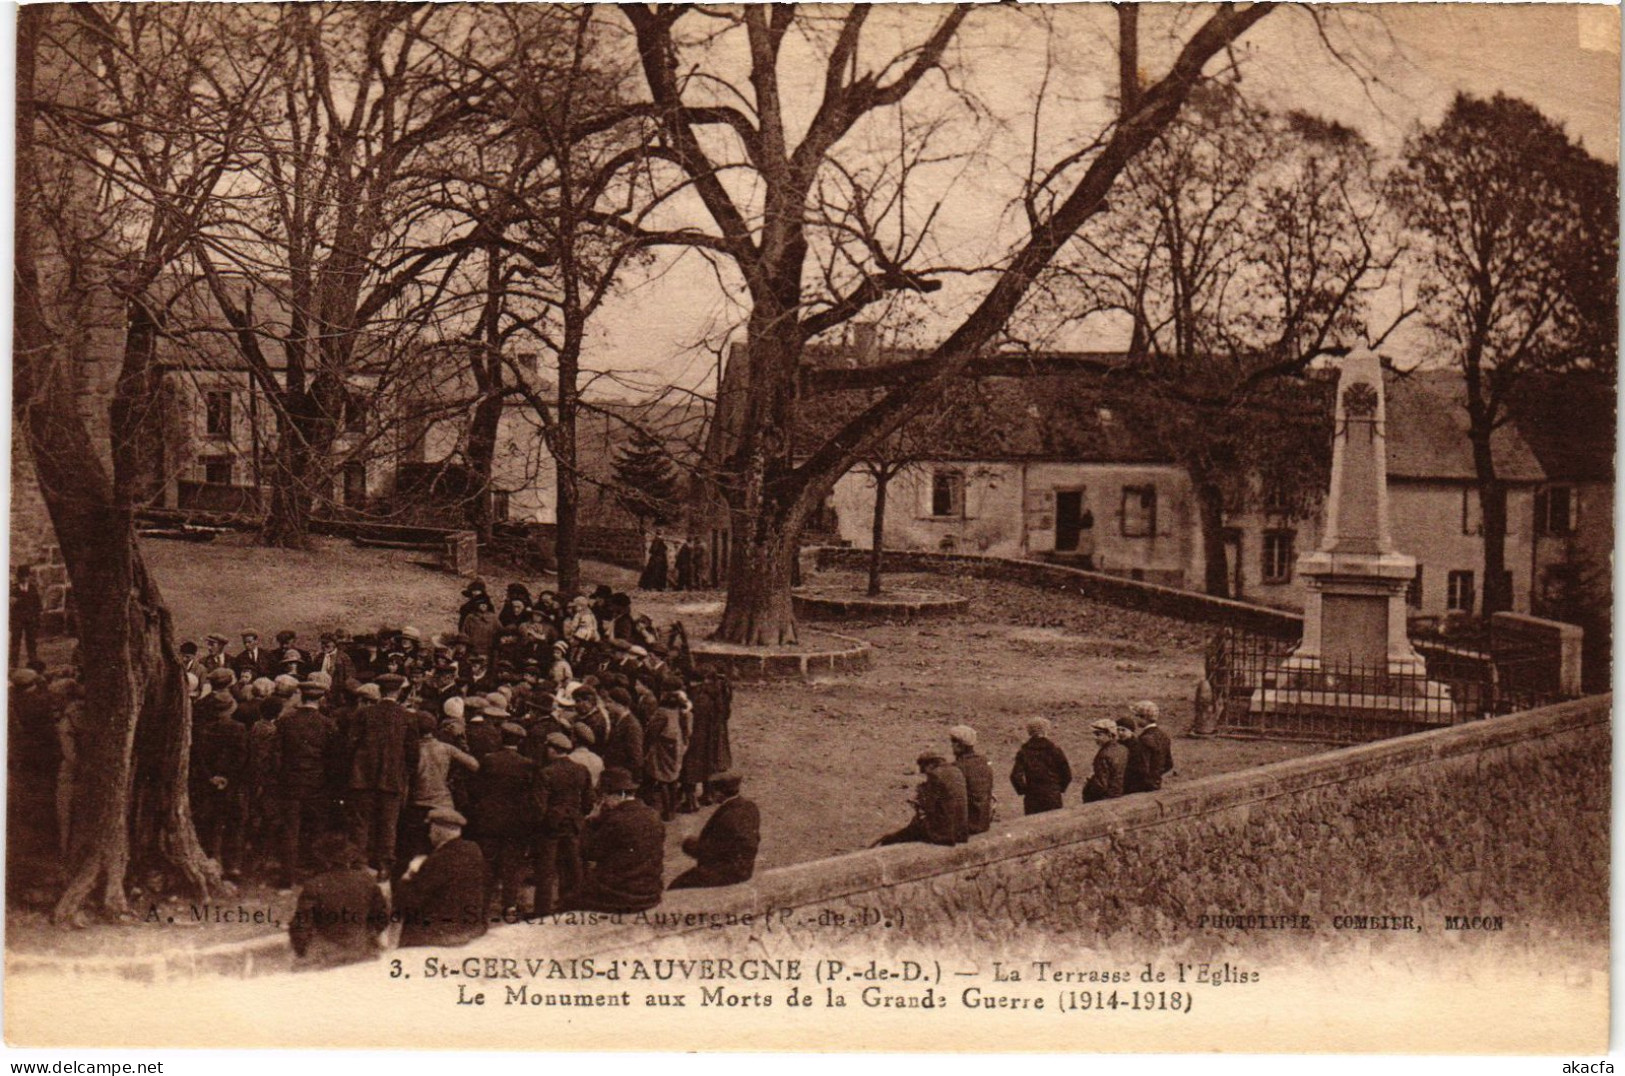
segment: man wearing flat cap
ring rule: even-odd
[[[966,784],[969,834],[975,835],[987,832],[991,825],[993,813],[993,774],[987,759],[976,751],[978,736],[975,729],[966,725],[955,725],[948,730],[956,766],[964,776]]]
[[[916,762],[924,779],[916,788],[914,800],[915,817],[906,827],[880,839],[876,845],[918,842],[946,845],[962,844],[970,837],[965,777],[958,768],[950,765],[939,751],[931,750],[921,754]]]
[[[519,894],[534,839],[532,790],[537,765],[518,751],[526,736],[526,730],[516,723],[504,722],[499,727],[501,746],[498,750],[478,758],[479,768],[472,782],[474,832],[495,885],[499,911],[505,914],[518,910]]]
[[[706,783],[707,794],[720,803],[697,836],[683,840],[682,851],[696,860],[696,865],[678,876],[667,889],[676,889],[727,886],[747,881],[752,877],[760,840],[760,811],[753,802],[740,796],[742,777],[730,770],[710,776]]]
[[[230,665],[236,671],[251,669],[256,677],[270,676],[274,671],[271,653],[260,645],[258,632],[252,629],[245,629],[240,633],[244,648],[231,658]]]
[[[1137,727],[1135,742],[1130,751],[1131,757],[1124,788],[1128,792],[1153,791],[1160,790],[1164,776],[1172,770],[1174,766],[1169,736],[1158,726],[1159,709],[1152,700],[1139,700],[1130,707],[1130,719]],[[1120,718],[1119,725],[1125,720]]]
[[[472,694],[464,697],[464,713],[466,722],[465,735],[469,753],[478,759],[501,749],[500,719],[490,719],[487,696],[479,694]]]
[[[362,706],[351,719],[349,748],[350,760],[346,796],[350,839],[369,865],[387,879],[395,862],[398,820],[405,797],[411,790],[418,764],[417,718],[397,701],[405,679],[397,674],[387,674],[377,679],[382,698],[377,703]]]
[[[582,884],[572,905],[587,910],[628,913],[646,910],[657,905],[662,895],[665,828],[656,812],[636,798],[637,780],[624,768],[606,768],[600,781],[603,799],[595,816],[588,821],[582,844],[582,856],[591,865],[585,870]]]
[[[1053,725],[1048,719],[1040,717],[1027,721],[1026,729],[1029,738],[1018,751],[1010,776],[1012,787],[1023,798],[1024,814],[1029,815],[1060,809],[1063,805],[1063,794],[1072,782],[1073,776],[1069,761],[1064,751],[1053,742]]]
[[[477,845],[461,836],[467,819],[455,809],[433,808],[428,817],[431,852],[413,858],[394,890],[395,908],[402,921],[399,947],[431,946],[448,947],[463,945],[486,933],[485,896],[488,882],[485,859]]]
[[[193,704],[193,723],[194,731],[213,722],[220,713],[235,714],[239,704],[230,691],[236,676],[229,668],[218,667],[208,671],[206,678],[208,693]]]
[[[207,652],[200,660],[199,664],[207,673],[217,669],[229,669],[229,661],[225,650],[228,640],[224,635],[217,633],[210,633],[206,638]]]
[[[1127,747],[1119,740],[1117,723],[1111,719],[1099,719],[1091,723],[1091,730],[1098,746],[1091,777],[1085,783],[1082,796],[1085,803],[1121,797],[1124,793],[1124,781],[1129,755]]]
[[[537,914],[546,914],[568,903],[579,888],[582,869],[580,847],[584,821],[593,808],[593,777],[587,767],[570,757],[574,742],[561,731],[546,731],[545,736],[545,760],[533,786],[538,834],[533,856],[536,879],[535,904]],[[539,724],[531,733],[552,727],[548,724]]]
[[[325,783],[331,726],[318,707],[327,690],[322,684],[306,681],[298,684],[299,702],[296,708],[279,719],[276,724],[276,785],[281,803],[283,887],[297,887],[303,876],[302,869],[310,854],[312,842],[324,825],[329,800]]]

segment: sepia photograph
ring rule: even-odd
[[[1611,689],[1619,282],[1620,8],[1601,4],[479,4],[475,3],[37,3],[9,9],[14,68],[3,1039],[18,1058],[75,1049],[677,1051],[1558,1055],[1592,1062],[1610,1048]]]

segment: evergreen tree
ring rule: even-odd
[[[634,431],[631,443],[615,457],[615,496],[618,503],[643,524],[667,525],[676,519],[680,482],[668,452],[661,443],[643,431]]]

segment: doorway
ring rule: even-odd
[[[1054,547],[1057,552],[1069,553],[1078,551],[1082,532],[1083,506],[1083,490],[1058,490],[1055,495],[1055,538]]]

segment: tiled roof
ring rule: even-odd
[[[1449,369],[1417,371],[1403,375],[1389,373],[1385,379],[1387,415],[1387,461],[1390,478],[1473,481],[1476,475],[1467,429],[1468,419],[1465,404],[1465,383],[1457,370]],[[1492,453],[1498,476],[1507,482],[1540,482],[1545,474],[1528,444],[1512,424],[1499,427],[1492,439]]]
[[[1112,414],[1112,403],[1133,387],[1109,374],[1093,370],[1017,377],[989,377],[952,383],[944,392],[944,400],[923,420],[932,444],[925,457],[946,460],[1034,460],[1107,463],[1172,462],[1172,454],[1132,423]],[[1471,481],[1475,477],[1460,375],[1451,369],[1387,375],[1388,471],[1393,479]],[[797,439],[798,450],[809,452],[876,397],[871,390],[839,390],[808,395],[801,400]],[[1517,428],[1509,424],[1496,431],[1493,447],[1499,475],[1509,482],[1539,482],[1545,477],[1539,461]],[[1306,401],[1317,397],[1330,407],[1330,394],[1306,393]]]
[[[1012,377],[990,377],[954,382],[944,391],[943,401],[920,421],[929,431],[930,446],[923,457],[945,460],[1034,460],[1136,463],[1172,461],[1169,453],[1111,411],[1111,397],[1116,390],[1101,373],[1070,373]],[[800,403],[797,446],[805,451],[822,442],[877,397],[869,390],[839,390],[806,396]]]

